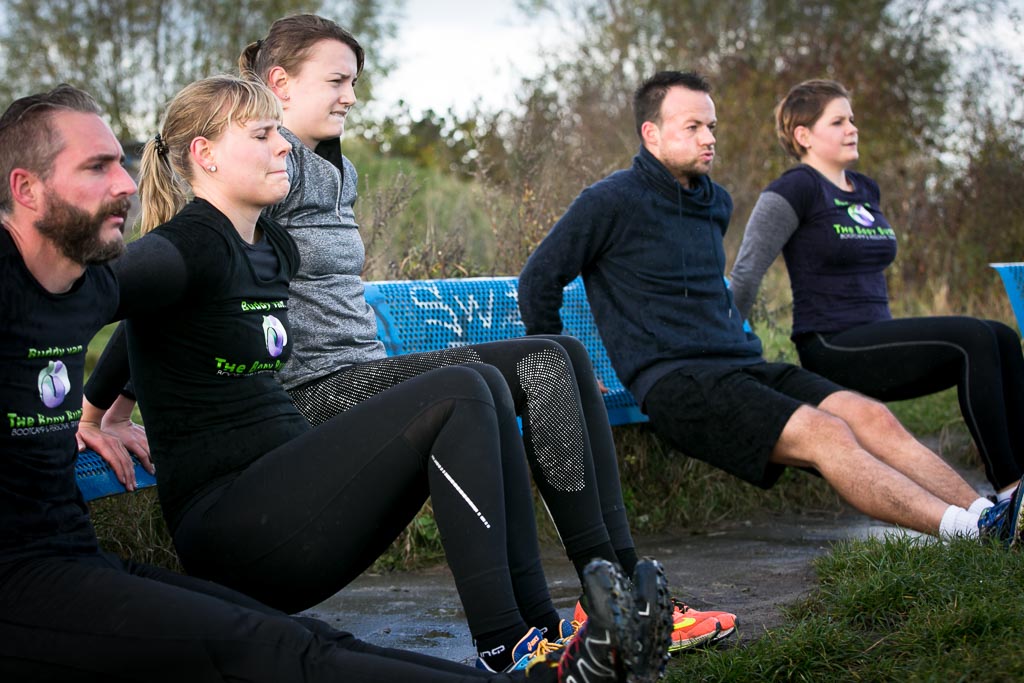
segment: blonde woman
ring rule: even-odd
[[[412,519],[429,494],[473,636],[510,660],[500,670],[522,669],[534,661],[558,662],[533,619],[557,619],[536,554],[513,566],[506,553],[512,529],[527,548],[537,546],[523,455],[503,444],[498,424],[512,422],[508,397],[495,394],[479,372],[466,368],[443,368],[313,429],[294,407],[275,376],[290,354],[288,283],[299,262],[294,244],[283,228],[260,212],[289,192],[286,157],[292,145],[279,133],[280,111],[276,97],[262,85],[227,76],[203,80],[184,89],[169,105],[161,131],[144,149],[140,176],[144,235],[114,267],[122,283],[124,313],[131,312],[124,334],[135,388],[158,473],[161,505],[179,555],[189,573],[230,586],[285,612],[296,612],[322,602],[362,572]],[[100,362],[86,390],[90,403],[83,421],[95,425],[125,379],[115,349]],[[597,624],[588,632],[608,639],[594,665],[608,667],[622,647],[633,647],[630,604],[615,604],[620,617]],[[610,608],[621,579],[611,567],[602,565],[591,574],[601,604]],[[403,671],[404,663],[378,662],[377,680],[434,680]],[[590,650],[565,665],[567,672],[594,654]],[[419,660],[435,670],[457,671],[434,660]]]

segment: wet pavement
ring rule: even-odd
[[[784,623],[783,608],[807,596],[817,585],[812,560],[828,552],[834,541],[888,533],[894,529],[853,513],[838,515],[764,515],[757,519],[736,522],[699,535],[667,535],[637,539],[639,554],[657,558],[665,565],[674,594],[697,608],[718,608],[736,613],[741,619],[740,639],[748,639]],[[457,661],[471,661],[475,654],[451,574],[445,566],[411,572],[365,575],[329,600],[306,612],[374,644],[418,651]],[[543,548],[544,565],[555,604],[564,617],[570,617],[580,589],[574,570],[558,546]]]
[[[745,642],[785,623],[785,608],[808,596],[818,584],[812,561],[828,552],[835,542],[896,534],[922,535],[881,524],[848,508],[837,514],[759,514],[756,518],[735,520],[697,534],[685,533],[636,538],[639,555],[657,558],[665,566],[674,596],[699,609],[719,609],[736,613],[740,619],[739,635],[729,642]],[[475,654],[451,573],[445,565],[417,571],[364,575],[329,600],[306,612],[373,644],[422,652],[450,660],[472,663]],[[542,559],[554,603],[564,618],[570,618],[580,593],[575,571],[559,546],[542,547]],[[954,464],[955,469],[984,496],[993,493],[979,465]],[[964,444],[944,444],[936,437],[921,439],[933,450],[945,454],[968,447]]]

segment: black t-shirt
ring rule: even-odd
[[[288,357],[288,283],[299,262],[294,242],[276,222],[261,218],[258,225],[271,252],[251,257],[250,249],[223,214],[204,200],[195,200],[168,222],[129,246],[129,253],[112,265],[122,290],[119,316],[127,317],[127,342],[133,387],[138,398],[157,470],[161,503],[172,530],[191,500],[207,487],[245,468],[263,454],[309,430],[309,424],[296,410],[275,376]],[[268,258],[280,264],[268,273]]]
[[[4,343],[0,344],[0,408],[4,425],[0,432],[0,562],[42,555],[95,553],[99,548],[73,471],[77,454],[75,434],[81,414],[83,376],[87,343],[110,319],[118,303],[118,289],[110,267],[89,267],[68,293],[51,294],[32,277],[6,228],[0,230],[0,327]]]

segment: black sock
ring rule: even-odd
[[[479,656],[493,671],[500,672],[512,664],[512,656],[513,648],[526,633],[529,628],[524,624],[510,627],[501,631],[483,634],[475,640]]]
[[[552,611],[547,614],[543,615],[538,618],[532,618],[529,622],[543,631],[546,639],[552,642],[556,641],[562,636],[559,632],[559,625],[562,619],[556,611]]]
[[[618,562],[621,566],[626,577],[632,579],[634,574],[636,565],[639,561],[639,558],[634,547],[630,547],[615,550]]]
[[[620,563],[618,555],[610,542],[605,542],[570,555],[570,558],[577,572],[581,585],[583,580],[583,572],[586,566],[594,559],[603,559],[615,563]]]

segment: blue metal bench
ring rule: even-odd
[[[92,500],[126,492],[107,463],[97,454],[91,450],[87,450],[80,453],[77,460],[75,469],[77,482],[85,500]],[[157,485],[155,478],[143,469],[136,460],[135,471],[137,488],[143,488]]]
[[[421,352],[524,336],[525,330],[518,308],[517,279],[513,277],[366,282],[365,299],[375,311],[378,323],[378,337],[382,340],[389,355]],[[561,313],[567,334],[577,337],[587,348],[597,374],[609,392],[604,396],[611,424],[617,425],[648,421],[615,374],[597,331],[585,294],[582,280],[578,278],[565,288]],[[90,500],[126,492],[106,463],[91,450],[80,454],[76,468],[76,475],[85,499]],[[155,479],[136,464],[136,480],[139,488],[155,485]]]
[[[364,296],[377,315],[379,337],[385,344],[388,355],[429,351],[524,336],[525,328],[518,312],[517,279],[513,277],[489,277],[435,280],[367,282]],[[616,425],[648,421],[616,376],[599,336],[586,298],[582,280],[577,278],[564,289],[561,315],[566,333],[579,339],[586,347],[598,376],[609,391],[604,397],[611,424]]]
[[[1001,277],[1017,321],[1019,329],[1024,333],[1024,263],[994,263],[990,266],[997,270]]]

